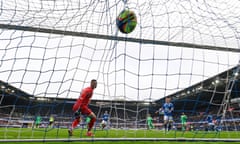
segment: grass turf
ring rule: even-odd
[[[105,143],[110,144],[114,141],[98,141],[94,141],[94,138],[120,138],[124,139],[129,138],[192,138],[196,138],[203,139],[207,138],[214,139],[229,139],[240,138],[240,134],[235,131],[223,131],[219,133],[215,132],[196,131],[190,132],[189,131],[184,133],[180,131],[171,131],[167,133],[163,131],[159,130],[125,130],[121,129],[101,130],[94,130],[95,137],[90,141],[86,142],[82,141],[75,141],[71,142],[71,139],[86,138],[90,138],[86,136],[85,137],[86,131],[85,129],[76,129],[73,136],[69,138],[68,134],[67,129],[47,129],[41,128],[37,129],[23,128],[0,128],[0,141],[5,139],[39,139],[43,141],[39,142],[31,142],[31,144],[47,143],[51,144],[64,143],[78,143],[80,142],[84,144],[94,143],[99,144]],[[131,144],[135,143],[139,144],[154,143],[159,143],[159,141],[115,141],[113,142],[117,144],[123,143],[126,144]],[[176,141],[164,141],[164,143],[179,144],[179,142],[188,143],[198,143],[196,144],[212,143],[212,142],[196,141],[192,142],[188,141]],[[44,141],[48,139],[65,139],[68,141],[52,142]],[[213,142],[220,144],[225,143],[224,141],[220,142]],[[10,142],[7,144],[14,143],[14,144],[17,142]],[[240,142],[234,142],[239,144]]]

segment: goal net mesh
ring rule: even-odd
[[[136,1],[132,0],[91,0],[87,1],[71,0],[10,0],[6,1],[0,0],[0,87],[1,91],[0,104],[0,139],[29,139],[68,138],[67,130],[73,119],[72,105],[79,96],[82,89],[89,86],[91,79],[97,79],[99,85],[94,92],[90,106],[97,118],[94,128],[95,137],[158,138],[176,138],[180,137],[195,138],[223,138],[230,139],[239,137],[240,124],[239,113],[239,83],[238,79],[240,43],[240,2],[236,0],[227,1],[223,0],[216,1],[212,0],[205,1],[167,0]],[[124,34],[119,31],[116,25],[116,18],[122,10],[127,8],[134,11],[137,17],[137,26],[131,34]],[[170,96],[175,107],[173,114],[174,122],[170,133],[163,133],[163,119],[161,113],[155,113],[162,105],[166,96]],[[84,138],[86,129],[85,123],[85,115],[76,132],[75,138]],[[108,111],[110,118],[110,123],[106,129],[101,130],[101,119],[104,111]],[[183,111],[188,117],[186,130],[182,131],[180,116]],[[145,120],[149,113],[153,118],[154,129],[150,131]],[[212,115],[214,128],[209,127],[207,120],[208,115]],[[50,117],[54,117],[54,124],[50,127],[49,122]],[[36,127],[36,120],[39,116],[42,122]]]

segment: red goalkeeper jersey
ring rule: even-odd
[[[73,110],[76,111],[83,106],[87,106],[88,105],[93,94],[93,89],[90,87],[86,87],[88,88],[83,89],[80,96],[75,103],[73,107]]]

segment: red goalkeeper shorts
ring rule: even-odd
[[[80,110],[83,115],[88,115],[93,112],[92,111],[91,109],[90,109],[85,105],[84,105],[80,107]]]
[[[91,109],[89,109],[87,105],[83,105],[78,109],[75,104],[73,107],[73,111],[75,112],[79,110],[80,110],[81,114],[86,115],[90,115],[88,114],[92,113]]]

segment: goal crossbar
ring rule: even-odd
[[[239,53],[240,51],[240,49],[236,48],[226,47],[215,46],[207,45],[202,45],[189,43],[179,42],[175,42],[163,41],[146,39],[142,39],[126,37],[115,36],[96,34],[82,32],[66,31],[54,29],[41,28],[25,26],[21,26],[5,24],[0,24],[0,29],[20,30],[24,31],[37,32],[44,33],[48,33],[62,35],[74,36],[92,38],[110,40],[125,41],[138,43],[145,44],[151,44],[168,46],[181,47],[190,48],[194,48],[210,50],[224,51],[231,52],[235,52]]]

